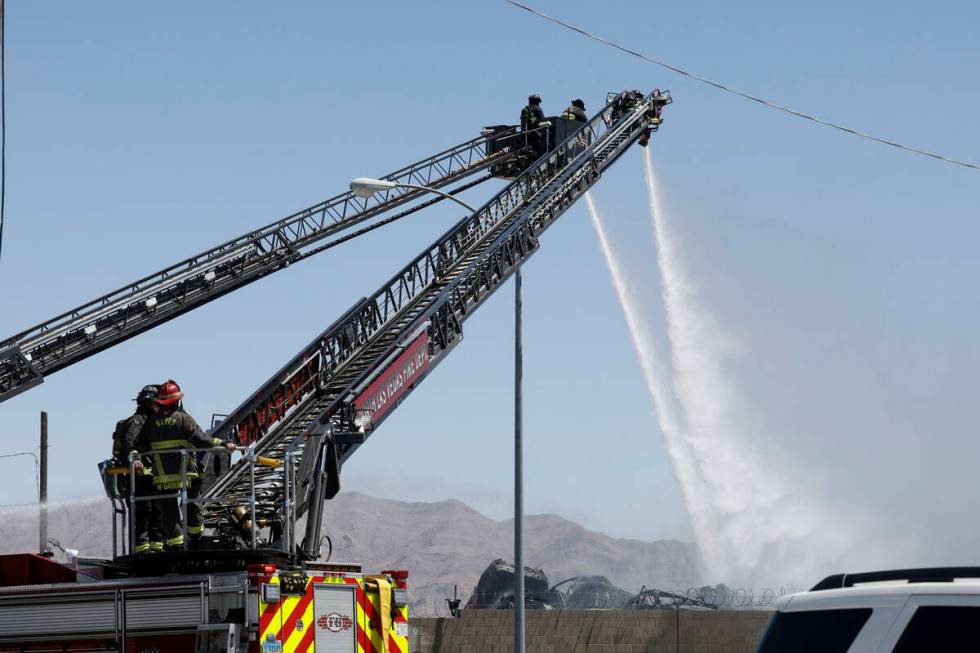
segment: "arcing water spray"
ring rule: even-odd
[[[671,354],[672,388],[687,428],[682,437],[691,452],[701,485],[697,491],[709,494],[705,515],[691,521],[705,524],[712,543],[700,543],[705,554],[705,571],[729,582],[753,583],[779,581],[807,582],[816,579],[846,558],[860,536],[854,522],[811,499],[803,485],[794,481],[792,474],[767,461],[756,444],[749,442],[746,428],[738,422],[743,413],[735,386],[722,367],[733,351],[732,340],[697,301],[696,290],[684,270],[677,255],[675,241],[659,204],[649,149],[644,151],[644,166]],[[682,485],[685,495],[691,489]]]
[[[652,327],[643,317],[637,300],[630,291],[625,273],[607,235],[604,224],[589,193],[585,193],[585,200],[598,241],[628,328],[631,340],[639,361],[647,389],[652,401],[656,418],[663,434],[675,476],[682,489],[682,495],[698,543],[711,541],[708,523],[702,518],[708,514],[707,497],[699,490],[702,484],[692,451],[684,438],[676,404],[670,385],[670,370],[666,358],[658,355]],[[708,552],[701,549],[701,557],[708,557]]]

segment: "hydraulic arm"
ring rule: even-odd
[[[422,191],[398,186],[364,199],[347,192],[234,239],[139,280],[0,342],[0,402],[43,382],[43,377],[316,253],[443,199],[438,197],[419,201]],[[450,186],[494,166],[504,165],[519,154],[513,127],[507,130],[508,147],[489,150],[489,135],[470,140],[387,175],[389,181],[441,188]],[[489,173],[447,190],[452,193],[487,180]],[[385,214],[403,204],[411,204],[393,216]]]
[[[256,528],[268,528],[267,543],[303,557],[315,557],[319,551],[322,501],[339,491],[339,468],[419,382],[462,340],[462,324],[539,246],[539,238],[636,140],[644,145],[661,123],[660,111],[670,100],[669,92],[642,93],[633,90],[610,96],[609,104],[591,120],[547,152],[472,215],[461,220],[369,297],[362,299],[323,332],[231,414],[216,430],[215,435],[254,446],[258,454],[284,461],[280,466],[255,470]],[[248,504],[252,485],[244,464],[237,464],[211,487],[209,525],[218,529],[232,507]],[[292,531],[298,517],[308,514],[305,538]]]

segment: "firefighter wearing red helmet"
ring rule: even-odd
[[[196,455],[188,455],[185,477],[181,476],[181,460],[180,449],[206,448],[223,446],[232,452],[236,447],[234,443],[226,443],[220,439],[207,437],[195,420],[180,408],[180,401],[184,395],[176,381],[169,380],[161,384],[157,395],[152,404],[154,415],[146,422],[135,443],[136,450],[149,451],[153,464],[153,475],[154,491],[161,495],[170,495],[180,492],[184,483],[189,490],[199,476],[199,466]],[[173,549],[184,545],[184,534],[181,529],[181,519],[176,498],[161,498],[153,502],[165,537],[165,547]],[[197,517],[195,524],[190,521],[191,511],[188,511],[189,527],[194,527],[197,535],[201,532],[199,510],[194,510]]]
[[[134,449],[134,443],[147,420],[153,417],[152,400],[158,395],[159,385],[151,384],[143,387],[134,399],[136,406],[135,414],[117,422],[113,437],[113,457],[117,465],[128,465],[127,453]],[[136,501],[133,507],[134,515],[134,524],[136,531],[134,553],[138,554],[163,550],[163,539],[158,527],[159,520],[153,518],[153,501]],[[136,498],[151,497],[153,493],[152,464],[144,458],[141,462],[142,470],[134,480]]]

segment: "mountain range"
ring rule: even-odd
[[[454,585],[464,603],[485,568],[496,558],[513,559],[513,520],[492,520],[457,500],[426,503],[380,499],[356,492],[346,492],[327,502],[324,517],[325,532],[330,538],[333,560],[359,562],[367,573],[387,569],[408,569],[412,612],[420,616],[446,613],[445,599],[453,596]],[[584,575],[604,575],[615,585],[634,592],[642,586],[674,590],[696,587],[700,582],[695,551],[689,543],[671,540],[649,542],[614,538],[555,515],[529,515],[525,519],[526,565],[543,569],[552,584],[569,577]],[[107,499],[89,498],[49,506],[49,535],[67,548],[77,549],[84,557],[111,556],[111,517]],[[37,510],[34,506],[0,510],[0,553],[32,551],[38,548]]]

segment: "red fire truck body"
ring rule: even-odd
[[[0,557],[0,651],[25,653],[113,651],[123,653],[316,653],[332,652],[367,653],[408,653],[406,571],[387,571],[375,576],[364,576],[357,565],[309,563],[297,569],[280,569],[271,564],[253,564],[240,571],[100,579],[101,569],[75,569],[31,553]]]

